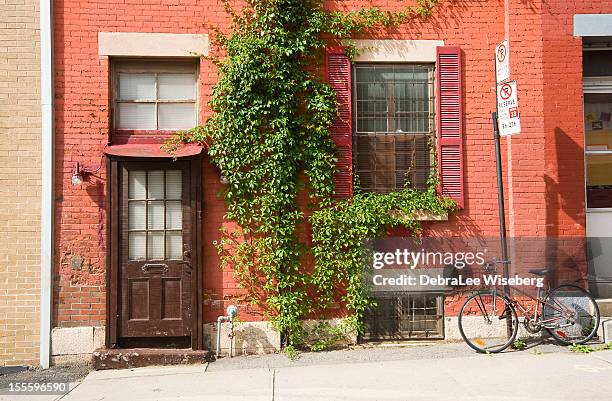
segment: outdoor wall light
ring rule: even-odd
[[[73,186],[78,186],[82,184],[83,182],[83,178],[84,172],[79,163],[77,162],[75,165],[71,179],[71,182]]]
[[[220,178],[220,183],[224,185],[228,184],[229,182],[228,178],[224,175],[221,175]]]
[[[72,171],[71,182],[73,186],[79,186],[83,184],[87,175],[95,173],[99,171],[102,167],[103,163],[103,159],[102,159],[97,169],[93,170],[84,167],[77,161]]]

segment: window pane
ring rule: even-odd
[[[149,103],[119,103],[118,108],[119,116],[118,129],[129,129],[133,130],[140,129],[144,130],[151,129],[156,129],[155,112],[155,104]]]
[[[587,168],[587,207],[592,208],[612,208],[612,154],[586,154]]]
[[[164,201],[155,201],[153,202],[148,202],[148,229],[151,230],[160,229],[164,229]]]
[[[166,199],[182,199],[182,170],[166,170]]]
[[[119,76],[119,100],[155,100],[156,96],[155,89],[155,78],[154,74],[139,73],[127,74],[122,72]]]
[[[170,100],[196,100],[196,74],[159,74],[158,77],[159,99]]]
[[[398,134],[372,134],[368,135],[357,135],[354,144],[354,165],[362,190],[385,193],[408,186],[414,188],[425,189],[431,166],[431,158],[429,144],[426,135]]]
[[[168,130],[173,129],[186,129],[193,128],[196,124],[196,110],[195,103],[164,103],[159,105],[159,129],[164,129]]]
[[[128,228],[131,230],[137,229],[142,230],[146,229],[145,202],[143,201],[129,201],[128,214]]]
[[[431,131],[430,104],[430,93],[433,89],[433,83],[429,80],[434,67],[419,65],[400,65],[391,67],[367,66],[356,66],[355,98],[356,106],[356,132],[386,132],[391,133],[400,132],[425,133]]]
[[[584,96],[584,102],[586,142],[586,150],[593,150],[602,151],[612,150],[612,93],[586,93]]]
[[[168,201],[166,204],[166,229],[182,229],[182,205],[180,201]]]
[[[146,233],[142,232],[131,232],[128,234],[129,238],[129,243],[128,247],[129,251],[129,259],[131,260],[146,259],[146,254],[145,250],[146,246]]]
[[[591,50],[583,52],[583,75],[586,77],[603,77],[612,76],[612,64],[610,61],[610,55],[609,50]]]
[[[164,232],[148,232],[147,259],[164,259]]]
[[[128,195],[129,199],[144,199],[146,196],[146,171],[129,171],[129,176]]]
[[[148,171],[148,199],[164,199],[164,171],[160,170]]]
[[[182,252],[183,242],[182,244],[183,237],[182,232],[166,232],[166,259],[182,259]]]

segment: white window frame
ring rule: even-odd
[[[199,124],[200,104],[200,95],[199,64],[196,59],[180,59],[176,60],[164,59],[147,60],[143,59],[121,59],[117,60],[113,60],[111,70],[112,78],[111,82],[112,104],[112,117],[113,131],[116,132],[150,131],[171,132],[183,130],[183,128],[167,129],[159,129],[159,105],[165,103],[179,104],[177,103],[195,104],[194,110],[195,116],[194,115],[195,127]],[[191,73],[195,74],[195,100],[177,99],[159,99],[158,80],[158,74],[169,73],[175,74],[186,73]],[[119,100],[119,75],[123,73],[128,74],[153,74],[155,77],[155,87],[156,99],[145,99],[123,100]],[[155,128],[151,129],[122,129],[118,128],[120,119],[119,108],[119,103],[134,103],[155,104]]]

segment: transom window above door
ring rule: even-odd
[[[197,125],[198,118],[198,92],[197,88],[198,76],[197,65],[193,62],[145,62],[137,61],[133,62],[121,61],[114,64],[114,88],[113,92],[114,106],[114,124],[115,130],[178,130],[192,128]]]

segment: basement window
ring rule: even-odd
[[[366,311],[364,318],[366,329],[362,339],[367,341],[384,340],[431,339],[442,339],[444,335],[443,326],[443,296],[435,294],[418,294],[391,293],[383,295],[376,295],[377,306]]]

